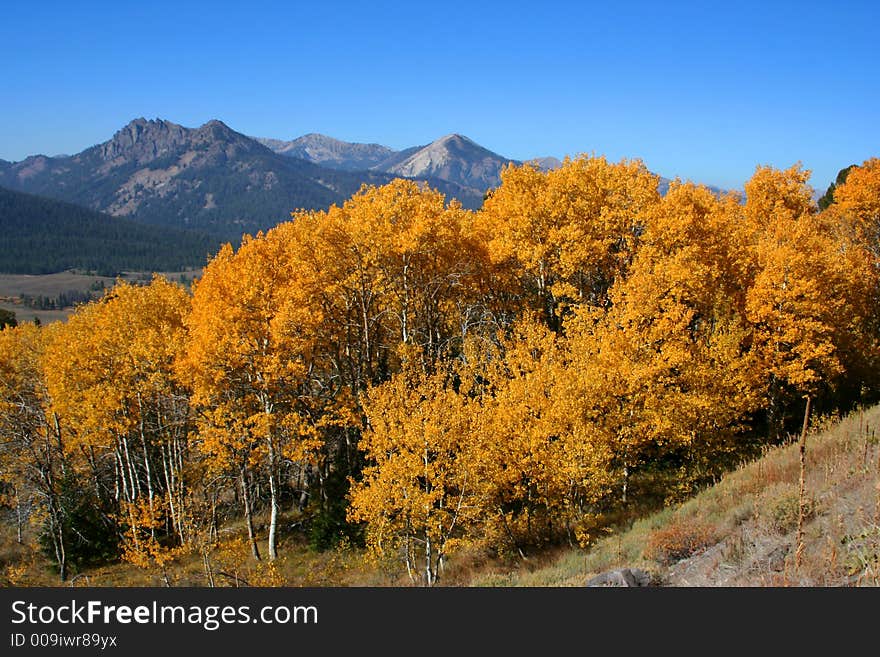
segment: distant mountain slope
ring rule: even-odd
[[[375,165],[375,170],[385,171],[393,169],[396,166],[405,161],[413,155],[423,149],[427,147],[427,145],[421,145],[419,146],[410,147],[400,151],[397,151],[384,160]]]
[[[378,144],[350,143],[316,133],[310,133],[289,142],[275,139],[257,138],[258,142],[266,146],[276,153],[305,160],[323,166],[335,169],[353,171],[364,171],[372,168],[394,155],[396,151]]]
[[[4,247],[0,251],[0,273],[42,274],[74,269],[94,271],[110,275],[124,270],[153,271],[171,271],[203,266],[209,256],[219,249],[219,241],[203,234],[165,227],[146,225],[122,218],[115,218],[72,204],[16,191],[0,188],[0,232],[3,236]]]
[[[400,176],[414,178],[436,178],[445,180],[474,189],[481,193],[498,186],[502,169],[509,163],[519,163],[499,155],[477,144],[468,138],[458,134],[449,134],[428,145],[406,154],[402,153],[376,167],[377,170]]]
[[[539,157],[528,160],[528,163],[534,164],[539,170],[546,171],[557,169],[563,165],[562,161],[555,157],[551,156]]]

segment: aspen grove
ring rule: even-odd
[[[0,330],[0,498],[21,532],[27,526],[63,580],[90,565],[121,559],[163,573],[167,562],[188,551],[201,555],[208,584],[224,558],[222,528],[239,522],[248,560],[265,564],[277,560],[293,524],[320,550],[343,540],[363,545],[369,557],[397,564],[416,583],[432,586],[463,547],[516,556],[565,541],[587,547],[619,513],[681,498],[800,426],[807,398],[819,412],[833,413],[878,400],[880,379],[880,159],[853,168],[825,211],[817,211],[805,169],[758,167],[741,197],[674,180],[665,196],[643,162],[581,156],[549,172],[511,164],[475,213],[416,182],[400,179],[381,187],[366,187],[339,208],[294,212],[290,220],[216,253],[190,292],[161,277],[142,287],[120,282],[97,301],[79,306],[67,322],[40,327],[27,323]]]

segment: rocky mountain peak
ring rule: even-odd
[[[179,125],[161,119],[149,120],[142,118],[138,118],[133,120],[113,135],[112,139],[98,146],[101,159],[108,162],[121,158],[141,162],[151,161],[169,152],[175,147],[185,143],[188,130]]]
[[[222,139],[232,138],[239,135],[227,125],[221,121],[216,119],[212,119],[198,128],[198,131],[204,134],[209,134]]]
[[[480,148],[478,144],[469,138],[458,133],[450,133],[432,142],[437,145],[444,145],[465,146],[463,145],[474,146]]]

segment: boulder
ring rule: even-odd
[[[652,585],[652,576],[645,571],[638,569],[623,568],[602,573],[592,578],[586,582],[585,586],[590,587],[644,587]]]

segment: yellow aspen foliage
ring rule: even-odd
[[[479,261],[476,248],[466,231],[466,213],[456,201],[446,205],[443,195],[411,181],[399,179],[381,187],[365,187],[342,206],[325,212],[294,215],[293,223],[309,227],[301,248],[303,255],[320,274],[320,285],[316,289],[326,316],[327,346],[342,371],[347,371],[355,392],[387,378],[396,369],[395,352],[398,343],[417,345],[426,364],[430,364],[450,349],[451,342],[460,341],[467,312],[476,296],[473,282]]]
[[[846,300],[840,293],[845,282],[837,271],[834,245],[819,230],[818,222],[808,215],[798,220],[775,225],[757,245],[757,261],[760,269],[748,293],[747,309],[749,320],[756,326],[755,345],[759,351],[763,371],[803,392],[815,392],[820,383],[832,379],[842,372],[835,337],[836,320],[847,311]]]
[[[603,157],[584,157],[566,160],[560,168],[544,173],[527,164],[520,167],[510,166],[503,172],[501,185],[487,199],[480,214],[486,233],[492,233],[489,249],[492,261],[507,263],[513,279],[519,281],[524,296],[534,308],[543,312],[550,326],[557,329],[566,305],[580,303],[603,305],[609,286],[629,265],[643,227],[643,213],[659,200],[658,179],[638,160],[610,163]]]
[[[207,584],[283,585],[282,527],[303,527],[316,548],[365,537],[369,554],[384,565],[397,560],[417,583],[432,585],[444,577],[445,564],[465,548],[505,557],[564,540],[588,545],[612,518],[626,518],[649,501],[678,499],[790,428],[806,394],[825,410],[876,400],[880,385],[880,160],[873,158],[852,169],[825,212],[817,212],[806,169],[759,166],[745,186],[745,199],[676,180],[661,198],[657,178],[639,161],[580,156],[547,173],[528,165],[508,167],[480,210],[472,213],[425,185],[406,179],[363,189],[339,207],[292,213],[291,220],[219,251],[193,286],[193,295],[159,277],[141,288],[121,281],[99,301],[78,307],[66,323],[0,329],[0,502],[17,513],[19,536],[34,534],[25,521],[41,524],[40,543],[61,572],[118,556],[170,579],[167,564],[186,550],[199,554]],[[232,539],[220,527],[235,514],[239,504],[245,528]],[[254,516],[267,513],[268,538]],[[267,537],[269,562],[262,562],[260,543]]]
[[[599,515],[598,503],[608,494],[612,481],[610,470],[611,451],[581,419],[581,392],[572,385],[570,358],[563,339],[534,319],[525,318],[514,326],[509,337],[501,341],[498,348],[478,349],[481,343],[474,341],[469,350],[469,361],[463,370],[462,390],[472,397],[473,431],[468,439],[470,457],[480,485],[479,503],[485,528],[483,539],[488,547],[514,549],[523,554],[523,547],[562,537],[585,542]]]
[[[755,330],[754,347],[759,358],[759,370],[771,378],[771,389],[778,384],[789,386],[803,394],[815,394],[822,385],[832,383],[843,371],[839,350],[854,307],[849,301],[849,292],[861,274],[842,268],[841,245],[822,217],[817,217],[811,198],[813,190],[806,184],[810,173],[795,166],[785,171],[759,167],[752,179],[746,184],[746,218],[756,230],[750,253],[754,264],[754,277],[747,281],[746,313]]]
[[[756,230],[761,231],[779,221],[792,220],[815,212],[816,206],[813,200],[814,190],[807,184],[811,172],[802,168],[800,164],[796,164],[785,170],[781,170],[768,166],[758,166],[752,176],[745,184],[746,203],[744,207],[746,217]]]
[[[291,244],[296,236],[296,227],[288,223],[253,238],[246,236],[237,253],[227,244],[210,263],[194,287],[193,310],[187,321],[188,335],[185,354],[177,366],[181,377],[192,387],[193,403],[200,410],[198,448],[214,472],[232,474],[239,478],[253,554],[259,559],[252,519],[249,493],[251,469],[260,469],[268,479],[271,498],[270,509],[269,556],[276,559],[281,467],[285,461],[307,462],[319,444],[311,417],[307,384],[315,359],[316,330],[324,320],[320,309],[311,297],[310,271],[293,258]]]
[[[851,169],[845,183],[835,189],[835,202],[819,215],[819,220],[823,230],[834,239],[836,252],[835,267],[839,281],[845,286],[838,292],[846,299],[847,315],[837,318],[842,335],[839,353],[853,385],[860,385],[865,389],[876,389],[879,382],[877,373],[880,369],[880,351],[877,310],[880,305],[880,159],[873,158]]]
[[[370,389],[365,395],[364,408],[369,427],[362,437],[361,446],[368,462],[362,480],[353,485],[349,513],[351,521],[367,523],[367,544],[372,553],[379,558],[389,554],[399,555],[412,579],[430,587],[440,578],[448,556],[467,539],[477,509],[472,500],[480,483],[477,474],[468,468],[470,430],[466,399],[453,390],[447,373],[442,371],[426,375],[414,360],[407,359],[402,371],[385,383]]]
[[[172,585],[167,568],[168,564],[172,562],[181,554],[185,552],[185,547],[164,545],[157,537],[166,523],[162,510],[149,504],[148,500],[143,498],[130,502],[121,502],[120,511],[117,521],[123,536],[121,548],[123,560],[148,571],[156,570],[160,573],[166,586]]]
[[[66,323],[51,326],[43,363],[57,434],[65,433],[65,447],[73,457],[68,466],[92,481],[95,502],[106,519],[116,505],[131,509],[140,504],[163,523],[149,524],[149,540],[156,545],[159,536],[173,545],[187,541],[185,530],[187,480],[185,459],[189,426],[189,404],[186,394],[174,378],[173,366],[184,344],[184,320],[191,303],[185,290],[157,275],[148,286],[135,286],[121,281],[99,301],[78,307]],[[154,550],[153,559],[158,564],[163,558]],[[132,531],[142,531],[131,522]]]
[[[582,307],[565,326],[571,357],[571,377],[583,402],[578,414],[613,452],[621,498],[625,503],[631,474],[647,460],[660,460],[676,452],[690,453],[690,458],[718,457],[717,449],[733,450],[730,442],[749,413],[758,406],[758,383],[752,373],[753,361],[748,351],[750,333],[737,303],[740,266],[730,246],[738,216],[736,198],[717,198],[705,188],[675,182],[661,203],[649,212],[650,219],[628,276],[617,280],[610,293],[611,307],[604,312]]]
[[[157,276],[149,286],[139,287],[120,282],[98,302],[81,306],[68,321],[53,331],[46,352],[47,383],[55,411],[63,418],[66,426],[83,444],[111,449],[117,436],[136,432],[148,401],[157,402],[157,397],[179,393],[172,375],[172,366],[183,345],[183,320],[189,308],[189,299],[184,290]]]
[[[9,443],[30,440],[42,431],[44,422],[43,409],[46,394],[42,368],[42,359],[45,332],[31,323],[23,323],[18,326],[0,329],[0,431]]]
[[[189,310],[189,297],[181,287],[156,276],[149,285],[140,287],[120,282],[98,302],[80,306],[65,324],[59,325],[51,332],[45,355],[46,379],[52,405],[75,444],[100,456],[102,452],[116,457],[122,498],[131,501],[144,494],[153,499],[160,476],[153,468],[152,449],[161,443],[184,437],[188,405],[173,375],[173,365],[184,343],[184,318]]]
[[[880,158],[870,158],[858,166],[854,167],[850,170],[844,183],[836,188],[834,192],[834,204],[829,208],[845,216],[858,221],[861,234],[864,240],[872,240],[876,253],[878,238],[880,231]]]
[[[24,543],[24,534],[29,527],[37,528],[46,541],[44,549],[54,561],[63,582],[69,573],[69,561],[77,559],[72,553],[69,539],[71,520],[67,502],[67,463],[70,451],[64,441],[57,418],[53,421],[47,413],[49,400],[43,366],[47,335],[53,332],[53,327],[41,328],[29,323],[0,330],[0,486],[12,494],[4,501],[15,508],[17,540]],[[13,584],[25,571],[8,571]]]

